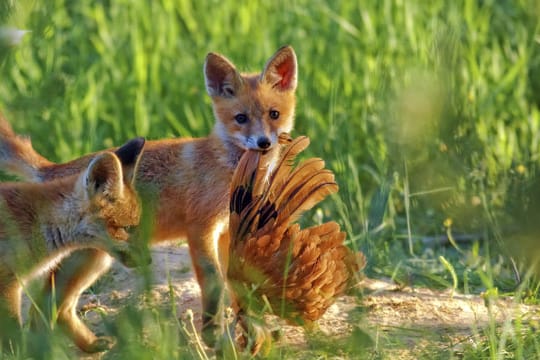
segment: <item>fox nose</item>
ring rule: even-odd
[[[266,149],[270,147],[271,143],[269,139],[267,137],[263,136],[264,137],[260,137],[257,141],[257,145],[262,149]]]

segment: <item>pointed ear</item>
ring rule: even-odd
[[[270,84],[275,88],[282,91],[295,91],[297,84],[297,61],[295,53],[291,46],[284,46],[277,51],[269,60],[265,66],[263,73],[261,75],[261,80]]]
[[[133,184],[135,179],[136,172],[138,167],[139,161],[141,157],[145,142],[145,138],[141,137],[130,140],[126,143],[117,149],[115,152],[122,165],[123,173],[123,177],[124,181],[128,184]]]
[[[123,185],[122,170],[120,162],[118,158],[114,153],[108,152],[104,152],[93,159],[88,166],[88,167],[83,176],[83,184],[87,191],[89,197],[93,197],[100,194],[112,198],[117,198],[123,193]]]
[[[205,82],[207,91],[210,96],[234,97],[242,85],[242,79],[239,72],[237,71],[235,67],[228,59],[221,55],[214,53],[209,53],[206,58],[204,68]]]

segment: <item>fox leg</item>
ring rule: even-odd
[[[3,351],[11,351],[10,346],[11,347],[20,341],[21,327],[21,289],[16,280],[12,280],[0,285],[0,318],[2,319],[0,322],[0,335]]]
[[[229,333],[241,348],[247,348],[253,356],[261,352],[264,355],[268,355],[271,346],[272,338],[270,331],[267,328],[263,318],[248,314],[245,310],[241,308],[233,291],[229,291],[225,293],[224,300],[225,306],[230,307],[232,311],[232,321],[227,324]],[[218,250],[223,273],[227,273],[229,258],[229,253],[230,239],[228,233],[225,233],[220,237]],[[237,325],[239,325],[241,331],[237,334]]]
[[[112,259],[106,252],[95,249],[88,249],[75,252],[65,259],[50,277],[54,276],[54,289],[56,294],[57,312],[58,314],[57,323],[82,351],[91,353],[103,351],[109,349],[112,345],[112,339],[105,337],[97,337],[83,322],[77,315],[77,306],[79,298],[83,291],[89,287],[104,273],[109,269],[112,263]],[[42,299],[49,302],[51,293],[52,279],[50,279],[46,285]],[[40,307],[45,311],[52,307],[45,305]]]
[[[232,318],[227,319],[229,322],[225,324],[228,334],[236,341],[240,343],[241,347],[248,348],[253,357],[262,351],[262,354],[267,355],[271,345],[271,337],[270,332],[265,328],[264,319],[258,319],[252,316],[247,315],[240,307],[235,297],[235,294],[225,290],[223,297],[223,304],[232,310]],[[229,258],[229,252],[230,240],[228,232],[223,232],[220,237],[218,244],[218,252],[219,260],[223,274],[227,273]],[[236,335],[236,324],[240,325],[242,332]]]
[[[222,234],[199,232],[195,231],[188,235],[188,239],[190,254],[196,277],[201,289],[202,307],[202,337],[205,343],[210,347],[216,346],[216,331],[222,331],[223,319],[222,299],[225,287],[219,261],[220,261],[216,246]],[[219,239],[215,239],[216,235]]]

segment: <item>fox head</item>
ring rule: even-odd
[[[104,152],[96,156],[89,164],[87,168],[79,177],[77,185],[78,201],[80,202],[78,231],[83,233],[89,237],[96,239],[114,256],[118,257],[120,261],[129,266],[133,265],[128,249],[129,229],[139,224],[141,213],[141,209],[138,197],[134,187],[135,175],[144,144],[144,138],[133,139],[114,152]]]
[[[204,69],[206,88],[212,99],[216,121],[214,132],[222,141],[233,144],[244,150],[249,149],[263,151],[268,150],[277,144],[279,133],[291,132],[294,121],[295,99],[295,92],[297,84],[297,62],[295,53],[292,47],[286,46],[279,49],[268,61],[260,74],[245,74],[238,72],[232,62],[223,56],[215,53],[209,53],[206,58]]]

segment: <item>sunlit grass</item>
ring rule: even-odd
[[[502,247],[506,240],[521,239],[526,255],[536,248],[538,207],[533,203],[537,199],[540,123],[540,55],[538,37],[540,7],[535,0],[501,1],[410,1],[388,0],[367,2],[307,0],[257,2],[161,0],[157,1],[49,1],[19,0],[0,5],[0,20],[13,27],[31,31],[16,48],[1,48],[0,105],[17,131],[31,135],[35,148],[54,161],[64,161],[88,152],[119,144],[136,135],[157,138],[180,136],[204,136],[212,129],[213,117],[202,74],[202,65],[207,51],[223,52],[242,70],[260,70],[269,56],[282,44],[292,44],[300,62],[296,134],[306,134],[313,140],[308,155],[322,156],[338,178],[340,195],[326,202],[315,219],[337,219],[347,232],[349,246],[367,252],[369,276],[389,276],[399,283],[451,288],[468,293],[526,294],[527,301],[537,302],[538,288],[533,276],[520,287],[515,273],[528,271],[518,254],[515,269]],[[521,358],[540,356],[535,333],[516,325],[517,334],[504,343],[498,342],[500,327],[489,328],[485,344],[464,352],[466,358],[497,358],[507,351]],[[185,344],[177,338],[183,327],[153,313],[125,326],[125,350],[110,353],[146,358],[146,352],[133,345],[142,328],[163,331],[167,344]],[[442,246],[433,240],[447,235],[449,218],[455,239],[468,239],[456,246]],[[152,355],[168,358],[166,349]],[[170,351],[180,357],[181,345]]]

